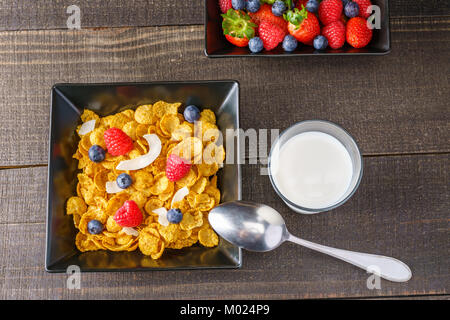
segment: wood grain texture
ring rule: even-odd
[[[35,0],[31,2],[24,0],[14,1],[0,0],[0,30],[19,30],[54,29],[67,28],[67,19],[71,16],[67,12],[67,6],[76,5],[80,8],[81,16],[81,28],[105,27],[146,26],[173,25],[203,24],[203,0],[176,1],[166,1],[162,3],[160,0],[86,0],[82,1],[62,0]]]
[[[79,83],[135,81],[234,79],[240,82],[241,128],[275,128],[284,129],[296,121],[315,118],[333,121],[343,126],[355,137],[365,155],[415,153],[450,152],[448,102],[450,98],[450,65],[448,59],[450,52],[450,21],[446,18],[403,18],[393,22],[392,33],[392,54],[380,57],[313,57],[274,59],[235,58],[231,59],[208,59],[203,54],[203,31],[202,26],[177,27],[119,28],[80,31],[52,30],[0,33],[0,67],[2,71],[2,85],[0,89],[0,115],[2,119],[0,130],[0,166],[43,164],[47,163],[50,87],[57,82]]]
[[[367,298],[369,300],[450,300],[450,295],[427,295],[423,296],[402,296],[398,297],[380,298]],[[365,299],[366,298],[361,298],[361,299]]]
[[[360,187],[352,199],[341,207],[330,212],[314,215],[299,215],[287,209],[276,195],[269,183],[268,177],[259,175],[260,165],[243,165],[243,193],[246,200],[264,202],[280,211],[293,234],[312,241],[345,249],[382,254],[399,258],[411,267],[414,276],[408,283],[393,283],[381,280],[381,290],[368,290],[365,283],[369,275],[357,268],[332,258],[289,243],[284,244],[275,251],[264,253],[244,252],[243,269],[235,270],[170,271],[127,273],[91,273],[81,274],[81,290],[66,290],[66,274],[45,274],[44,267],[45,241],[45,212],[42,208],[42,200],[45,196],[45,190],[41,187],[46,178],[45,168],[5,170],[0,177],[4,179],[18,180],[30,175],[31,188],[18,183],[20,190],[2,189],[1,214],[5,214],[5,201],[7,204],[9,221],[0,223],[0,284],[0,299],[99,299],[224,299],[256,299],[377,297],[449,294],[450,270],[448,233],[449,229],[448,207],[450,203],[448,186],[450,167],[450,155],[370,157],[365,157],[365,174]],[[35,220],[31,223],[11,217],[23,215],[24,206],[17,201],[7,200],[19,194],[27,198]],[[34,190],[42,189],[40,194]]]
[[[0,224],[42,223],[46,213],[46,202],[47,198],[46,194],[47,184],[47,166],[42,167],[36,167],[16,169],[6,169],[0,170]]]
[[[31,1],[23,0],[12,1],[8,0],[0,0],[0,30],[58,29],[67,27],[66,22],[69,16],[66,11],[68,6],[75,4],[81,8],[81,28],[108,27],[145,26],[178,25],[204,24],[204,0],[175,1],[162,3],[158,0],[88,0],[81,1],[63,0],[35,0]],[[390,0],[390,7],[391,17],[420,16],[450,16],[450,5],[449,1],[435,0]]]

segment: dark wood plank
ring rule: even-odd
[[[447,294],[450,280],[448,253],[449,218],[448,213],[449,201],[450,155],[369,157],[365,158],[365,173],[361,186],[352,199],[334,211],[313,215],[300,215],[288,210],[272,189],[268,177],[259,175],[260,165],[244,165],[243,170],[243,193],[245,199],[266,203],[280,211],[293,234],[312,241],[341,248],[396,257],[410,265],[414,276],[408,283],[393,283],[381,280],[381,290],[368,290],[366,284],[368,274],[353,266],[293,244],[284,244],[276,250],[266,253],[244,252],[244,262],[241,270],[219,270],[122,273],[93,273],[81,274],[81,290],[66,290],[66,274],[45,274],[44,267],[45,237],[45,212],[38,204],[34,209],[39,211],[34,214],[36,223],[29,223],[19,219],[12,223],[0,223],[0,260],[2,264],[0,271],[0,299],[13,299],[33,298],[44,299],[77,298],[92,299],[97,298],[116,299],[125,297],[131,299],[175,299],[190,298],[219,299],[242,299],[253,298],[257,299],[379,297]],[[14,194],[20,194],[30,202],[42,203],[40,197],[45,197],[45,190],[39,195],[22,185],[22,191],[3,189],[0,207],[3,216],[6,201]],[[34,176],[35,186],[43,186],[46,177],[44,168],[5,170],[2,180],[7,176]],[[23,215],[23,204],[10,201],[8,217]]]
[[[397,19],[392,28],[393,50],[390,55],[379,57],[315,57],[272,59],[235,58],[231,59],[208,59],[203,54],[203,30],[201,26],[174,27],[125,28],[73,31],[59,30],[0,33],[0,66],[4,85],[0,87],[2,124],[0,128],[0,166],[43,164],[47,162],[50,87],[56,82],[103,82],[175,80],[236,79],[241,83],[241,128],[285,128],[297,121],[315,118],[330,120],[342,125],[355,137],[365,155],[415,153],[450,152],[448,102],[450,98],[450,85],[448,80],[450,47],[449,21],[443,18]]]
[[[46,213],[46,203],[47,199],[46,195],[47,183],[47,166],[42,167],[37,167],[14,169],[6,169],[0,170],[0,202],[1,206],[0,213],[0,224],[42,223]]]
[[[26,0],[11,1],[3,0],[0,4],[0,30],[58,29],[67,27],[66,23],[69,16],[66,11],[68,6],[75,4],[79,6],[82,14],[81,23],[81,28],[106,27],[148,26],[204,24],[204,0],[180,1],[176,2],[152,0],[130,0],[126,1],[116,0],[94,0],[73,2],[69,0],[56,1],[50,0],[35,0],[31,2]],[[390,7],[391,17],[418,16],[450,16],[450,5],[449,1],[433,0],[390,0]]]
[[[71,16],[67,12],[67,6],[76,5],[80,8],[81,16],[81,28],[107,27],[146,26],[176,25],[203,24],[204,14],[203,0],[183,1],[137,0],[106,0],[72,1],[68,0],[56,1],[52,0],[16,1],[2,0],[0,4],[0,30],[58,29],[67,27],[67,19]]]
[[[427,295],[423,296],[409,296],[399,297],[379,298],[368,298],[368,300],[450,300],[450,295]]]

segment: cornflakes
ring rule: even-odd
[[[74,196],[74,197],[69,198],[66,205],[66,211],[68,215],[75,214],[81,215],[86,212],[87,208],[86,204],[82,198]]]
[[[66,204],[66,213],[73,216],[74,225],[79,231],[75,240],[76,247],[82,252],[99,250],[122,251],[133,251],[138,249],[145,255],[153,259],[159,259],[166,249],[181,249],[198,243],[206,247],[218,246],[219,238],[209,224],[207,219],[209,211],[220,202],[220,192],[217,186],[217,178],[216,174],[225,158],[225,151],[220,142],[220,132],[217,126],[214,112],[205,108],[201,113],[197,130],[192,123],[187,122],[179,111],[181,103],[170,103],[159,101],[152,104],[139,105],[135,111],[128,109],[112,115],[101,117],[91,110],[84,110],[81,116],[82,123],[96,119],[95,129],[80,136],[77,150],[73,156],[78,162],[78,169],[76,195],[69,198]],[[133,149],[125,155],[116,156],[106,153],[104,161],[97,163],[92,162],[89,158],[89,150],[92,145],[98,145],[106,150],[106,146],[103,136],[105,131],[113,127],[119,128],[133,140]],[[116,170],[117,165],[122,161],[133,159],[151,152],[151,147],[143,135],[147,134],[156,134],[161,142],[161,153],[149,166],[133,171]],[[133,229],[121,227],[114,219],[114,215],[126,200],[133,200],[143,213],[142,223]],[[165,174],[166,161],[170,154],[176,154],[191,161],[192,166],[187,174],[176,182],[170,181]],[[158,222],[160,216],[153,211],[161,208],[181,210],[183,216],[180,222],[162,225]],[[107,193],[106,183],[113,181],[122,173],[128,173],[133,181],[128,188]],[[99,234],[91,234],[88,225],[91,220],[97,220],[105,227]],[[175,193],[185,187],[190,191],[183,199],[179,196],[172,201]]]
[[[210,228],[202,228],[198,233],[198,239],[200,243],[204,246],[208,247],[212,247],[218,245],[219,240],[217,234]]]

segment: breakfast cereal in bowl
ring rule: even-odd
[[[179,110],[182,104],[159,101],[153,104],[140,105],[135,110],[129,109],[103,117],[86,108],[81,115],[82,124],[76,129],[80,139],[74,158],[78,160],[77,195],[69,198],[66,204],[66,214],[71,215],[78,232],[74,240],[77,248],[82,252],[99,250],[120,251],[138,251],[154,259],[160,258],[166,249],[181,249],[198,243],[206,247],[218,246],[219,238],[208,223],[208,212],[220,203],[221,194],[217,186],[217,173],[223,164],[225,153],[220,137],[214,112],[208,109],[201,110],[193,105],[187,106],[182,114]]]

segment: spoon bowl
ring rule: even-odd
[[[354,265],[388,280],[395,282],[404,282],[409,280],[412,275],[410,268],[404,263],[394,258],[378,255],[357,252],[328,247],[295,237],[288,232],[283,218],[276,210],[266,205],[251,202],[241,201],[234,201],[224,203],[211,210],[208,217],[209,222],[214,230],[222,237],[228,241],[242,248],[252,251],[265,252],[275,249],[285,241],[290,241],[311,249],[334,257]]]
[[[208,218],[211,225],[223,238],[232,243],[247,250],[263,252],[273,250],[286,240],[289,235],[284,221],[280,214],[272,208],[265,205],[242,201],[234,201],[219,205],[210,212]]]

